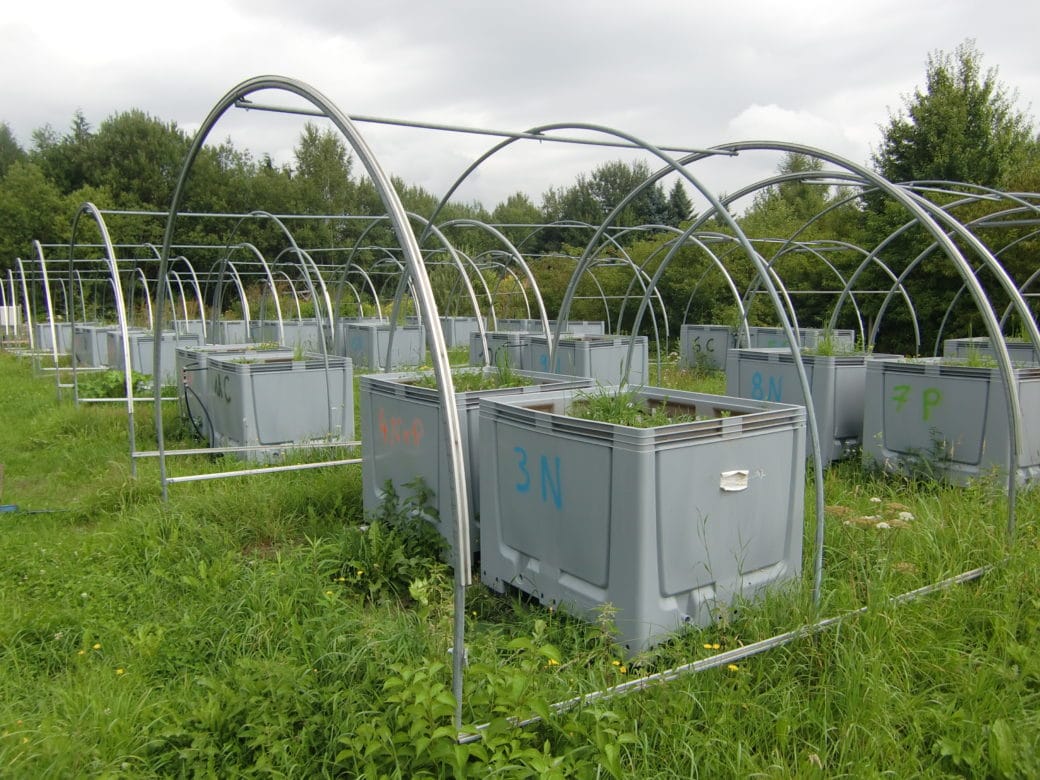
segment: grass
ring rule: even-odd
[[[523,730],[507,725],[509,715],[548,714],[548,704],[789,631],[817,619],[805,589],[794,589],[723,614],[712,628],[686,631],[642,656],[626,660],[612,643],[609,609],[592,625],[519,598],[502,598],[477,585],[468,590],[466,724],[491,723],[478,743],[458,745],[450,724],[451,573],[440,562],[406,498],[375,517],[362,517],[359,471],[351,467],[173,486],[169,504],[160,502],[155,463],[142,463],[136,480],[129,474],[124,410],[58,403],[49,380],[33,379],[29,364],[0,353],[0,501],[52,513],[0,513],[0,775],[7,777],[325,776],[680,777],[1034,777],[1040,775],[1040,541],[1036,490],[1020,496],[1018,535],[1010,550],[1004,535],[1005,505],[996,480],[959,488],[862,472],[857,463],[837,463],[825,473],[828,515],[822,613],[830,617],[869,607],[830,629],[746,659],[635,693],[575,708]],[[897,606],[890,597],[990,562],[999,564],[977,581]],[[712,391],[720,379],[665,368],[670,386]],[[150,415],[141,408],[138,436],[152,436]],[[201,457],[191,470],[225,467]]]

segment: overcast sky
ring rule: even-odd
[[[581,122],[613,127],[659,145],[705,147],[729,141],[759,139],[798,141],[865,164],[887,118],[923,80],[927,53],[974,38],[987,66],[998,67],[1001,81],[1018,92],[1018,106],[1035,118],[1040,108],[1040,3],[1033,0],[820,0],[693,2],[642,0],[636,2],[486,1],[219,0],[52,2],[8,2],[0,18],[0,116],[27,148],[33,130],[47,124],[64,133],[77,109],[95,127],[111,114],[134,107],[193,132],[220,97],[242,80],[261,74],[289,75],[323,92],[345,113],[514,130],[555,122]],[[513,191],[526,191],[537,204],[547,187],[571,184],[575,175],[612,159],[632,159],[632,152],[525,142],[492,159],[460,194],[490,207]],[[386,171],[440,194],[494,139],[366,124],[358,126]],[[287,162],[300,131],[300,118],[235,110],[220,123],[211,137]],[[694,172],[712,192],[731,192],[776,169],[776,155],[754,154],[699,165]],[[267,103],[290,104],[288,97],[269,93]]]

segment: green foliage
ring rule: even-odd
[[[466,369],[453,372],[452,377],[455,392],[460,393],[504,388],[528,386],[532,384],[532,380],[519,374],[502,360],[502,364],[490,371]],[[417,386],[433,389],[438,386],[435,374],[427,373],[413,383]]]
[[[0,262],[0,269],[13,265],[13,259],[19,257],[27,261],[34,259],[31,242],[35,237],[62,235],[69,230],[64,224],[68,219],[59,189],[47,178],[43,170],[36,164],[16,160],[9,165],[0,183],[0,248],[3,258]]]
[[[589,393],[583,392],[576,395],[568,410],[569,415],[580,418],[641,428],[650,428],[685,422],[694,422],[697,415],[682,411],[686,407],[673,407],[666,403],[651,403],[640,397],[635,390],[619,389],[615,391],[607,390]]]
[[[693,219],[693,206],[681,179],[677,179],[669,192],[668,199],[668,207],[667,224],[678,226],[682,223]]]
[[[0,357],[0,449],[5,468],[2,501],[69,512],[3,515],[0,548],[0,764],[11,777],[324,776],[361,777],[683,777],[944,775],[992,777],[1037,777],[1040,727],[1040,543],[1040,504],[1030,492],[1020,497],[1018,534],[1012,549],[1006,545],[1003,486],[984,480],[962,489],[865,473],[853,462],[835,464],[825,474],[828,508],[824,602],[819,613],[799,589],[725,611],[708,629],[689,628],[647,654],[625,659],[613,641],[614,612],[608,604],[591,624],[521,597],[501,597],[475,584],[465,593],[467,660],[462,732],[475,740],[458,742],[450,675],[453,602],[452,580],[427,538],[429,495],[419,486],[388,501],[373,517],[361,517],[361,474],[351,467],[173,486],[169,504],[160,502],[156,465],[141,461],[136,479],[126,466],[126,417],[118,408],[56,402],[51,382],[33,379],[30,365],[3,353]],[[827,630],[732,664],[558,711],[553,704],[730,650],[863,606],[868,609]],[[893,603],[890,597],[993,561],[1003,561],[982,578],[912,601]],[[885,530],[876,521],[903,511],[914,517]],[[193,457],[192,469],[224,468]],[[519,728],[515,718],[542,720]],[[668,384],[690,378],[669,372]]]
[[[1022,164],[1036,142],[1028,117],[1015,107],[1016,95],[998,81],[997,69],[982,70],[982,57],[973,40],[967,40],[950,53],[936,51],[928,55],[924,90],[918,89],[904,100],[904,110],[890,119],[873,162],[878,171],[892,181],[946,180],[996,186],[1004,185]]]
[[[26,157],[26,153],[18,143],[10,127],[7,122],[0,122],[0,180],[4,177],[12,164],[24,161]]]
[[[84,373],[77,374],[78,395],[83,398],[126,398],[126,380],[124,371],[112,370]],[[150,389],[151,385],[150,377],[137,372],[131,372],[131,385],[134,396],[142,395]]]

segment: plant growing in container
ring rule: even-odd
[[[587,390],[555,390],[528,397],[514,395],[482,399],[480,416],[481,506],[481,577],[492,590],[520,589],[548,605],[563,604],[591,620],[607,602],[616,606],[620,642],[632,653],[658,643],[683,624],[707,625],[718,608],[800,575],[804,485],[805,411],[799,406],[647,387],[616,393],[604,402],[610,417],[664,422],[656,427],[637,427],[619,422],[583,419],[590,407]]]

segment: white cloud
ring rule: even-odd
[[[420,3],[397,0],[367,4],[321,0],[181,0],[173,5],[114,0],[8,4],[0,21],[0,116],[27,145],[33,130],[47,123],[63,131],[78,108],[94,126],[115,112],[137,108],[186,128],[197,126],[221,95],[245,78],[270,72],[297,78],[322,91],[345,112],[518,130],[546,122],[580,121],[616,127],[656,143],[701,147],[747,138],[784,139],[821,147],[863,164],[880,137],[879,127],[923,78],[926,55],[936,48],[951,50],[968,37],[975,37],[988,65],[1000,66],[1000,78],[1019,90],[1021,105],[1040,112],[1040,60],[1036,58],[1035,30],[1040,28],[1040,3],[991,0],[982,14],[973,0],[866,0],[853,4],[821,0],[737,0],[709,6],[675,0],[504,3],[469,0]],[[489,206],[517,189],[537,200],[548,186],[568,184],[578,172],[628,152],[519,144],[483,167],[464,197],[479,197]],[[490,139],[366,125],[361,128],[385,169],[439,193],[473,158],[491,145]],[[215,131],[215,137],[284,160],[295,143],[301,119],[232,111]],[[772,158],[743,155],[741,159],[700,164],[707,187],[715,192],[733,191],[776,164]]]
[[[865,155],[856,139],[857,133],[855,128],[805,110],[787,109],[775,104],[765,105],[752,104],[729,121],[728,126],[733,136],[742,140],[772,140],[793,142],[829,151],[852,158],[854,162],[861,162]]]

